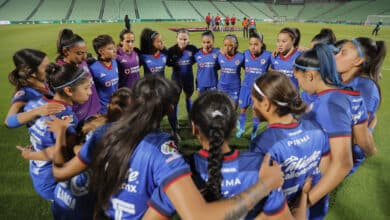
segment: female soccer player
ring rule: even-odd
[[[59,32],[59,36],[57,42],[57,50],[58,56],[56,59],[56,63],[63,65],[66,63],[75,65],[79,67],[84,69],[90,75],[91,81],[91,88],[92,94],[89,98],[88,101],[82,104],[73,104],[73,110],[78,118],[79,121],[82,121],[98,113],[101,107],[101,106],[94,82],[86,61],[87,57],[87,47],[85,42],[83,38],[76,34],[70,29],[64,29]]]
[[[82,146],[79,152],[67,162],[62,150],[65,139],[65,132],[68,125],[67,121],[53,117],[53,121],[47,121],[48,129],[56,134],[56,141],[53,158],[53,174],[57,181],[61,181],[57,185],[55,191],[52,209],[53,215],[55,219],[92,219],[94,204],[94,197],[89,190],[89,185],[91,172],[88,168],[94,151],[98,146],[106,131],[113,123],[118,120],[126,109],[130,102],[131,90],[125,87],[119,89],[111,95],[106,116],[103,116],[105,120],[97,119],[88,121],[83,126],[83,135],[86,136],[86,141]]]
[[[152,74],[154,75],[158,74],[164,76],[165,74],[165,69],[167,58],[166,52],[164,52],[164,45],[161,34],[155,31],[148,28],[144,28],[141,34],[140,48],[141,52],[141,58],[142,64],[144,68],[144,75]]]
[[[254,113],[261,119],[268,122],[268,127],[258,136],[251,142],[250,149],[253,152],[259,152],[263,154],[270,153],[272,157],[276,159],[278,163],[282,165],[285,180],[282,188],[287,199],[289,203],[296,200],[306,180],[314,174],[319,165],[321,172],[324,172],[329,162],[329,156],[330,150],[327,136],[319,125],[315,122],[302,119],[298,120],[294,117],[304,113],[306,109],[306,105],[301,99],[298,92],[293,84],[288,77],[281,73],[277,72],[270,72],[259,77],[253,85],[252,96],[254,104]]]
[[[140,61],[138,53],[134,49],[135,35],[131,30],[125,29],[120,32],[119,36],[120,40],[119,46],[117,49],[117,55],[116,59],[118,64],[118,69],[119,81],[118,86],[119,88],[124,87],[132,88],[135,83],[140,77]]]
[[[251,97],[251,91],[254,83],[257,78],[265,73],[268,69],[271,62],[271,52],[266,51],[266,46],[263,42],[263,36],[259,33],[253,32],[249,39],[249,50],[244,51],[244,61],[245,73],[240,92],[239,99],[240,115],[237,124],[237,128],[236,137],[240,138],[245,131],[246,113],[247,109],[250,105],[253,106],[253,103]],[[252,140],[256,135],[257,129],[259,122],[258,118],[253,115],[253,127],[251,137]]]
[[[312,47],[317,43],[323,43],[329,45],[335,45],[336,41],[336,37],[332,29],[328,28],[324,28],[320,30],[320,33],[319,33],[313,37],[310,44],[310,48],[314,48]]]
[[[41,51],[33,49],[23,49],[16,52],[13,56],[13,61],[15,68],[8,76],[10,83],[14,86],[16,91],[12,100],[12,104],[8,112],[4,123],[7,128],[15,128],[34,120],[38,117],[53,114],[60,112],[64,109],[63,105],[55,103],[48,103],[39,107],[27,110],[25,107],[30,100],[35,102],[45,96],[51,97],[52,94],[47,85],[45,68],[49,64],[49,60],[46,54]]]
[[[214,40],[214,36],[211,31],[207,31],[202,33],[201,40],[202,47],[195,55],[195,60],[197,63],[197,69],[196,84],[198,92],[201,93],[208,90],[216,90],[218,82],[218,75],[217,70],[218,72],[219,66],[217,60],[219,52],[219,49],[213,47]]]
[[[93,40],[93,46],[96,53],[98,57],[98,60],[94,61],[89,67],[91,71],[96,87],[100,102],[101,106],[99,113],[106,114],[107,110],[107,106],[109,102],[111,96],[118,88],[118,79],[119,81],[118,72],[118,65],[116,59],[116,51],[115,44],[111,36],[107,35],[100,35]]]
[[[229,145],[229,138],[231,133],[235,126],[236,118],[236,114],[233,103],[226,94],[218,91],[209,91],[204,93],[195,101],[194,106],[191,112],[192,132],[201,143],[203,149],[187,158],[193,173],[193,179],[198,188],[202,193],[203,197],[209,202],[218,200],[224,198],[229,198],[238,194],[248,188],[256,182],[258,178],[258,171],[263,160],[263,155],[251,152],[241,152],[237,150],[233,150]],[[284,194],[281,190],[273,190],[269,196],[261,202],[245,216],[245,219],[252,219],[261,213],[260,218],[265,219],[292,219]],[[161,199],[155,196],[151,198],[150,206],[161,213],[165,213],[169,216],[175,210],[170,210],[171,204],[162,193]],[[303,216],[301,213],[301,218],[305,218],[306,201],[301,201],[303,206]]]
[[[275,57],[271,56],[271,69],[276,71],[281,72],[288,76],[297,88],[299,89],[298,83],[293,74],[293,66],[294,60],[302,53],[298,49],[299,44],[300,40],[300,33],[299,29],[286,27],[281,30],[278,35],[277,42],[277,53]]]
[[[168,58],[167,65],[172,67],[172,80],[176,82],[180,89],[180,93],[182,89],[185,93],[186,107],[187,113],[189,114],[192,104],[191,96],[193,95],[194,89],[194,78],[193,71],[192,67],[195,62],[194,56],[198,49],[193,45],[189,45],[190,40],[188,31],[185,29],[179,29],[177,33],[177,44],[168,49]],[[177,133],[176,129],[178,124],[177,117],[178,107],[179,106],[175,105],[175,111],[168,115],[168,117],[171,127],[175,129],[174,132]]]
[[[386,55],[386,46],[384,41],[375,41],[369,38],[361,37],[344,43],[339,53],[335,57],[337,66],[337,70],[341,76],[342,81],[345,86],[351,87],[356,91],[360,92],[368,112],[368,125],[371,132],[375,128],[376,122],[376,116],[375,114],[381,101],[381,92],[379,83],[381,67]],[[356,170],[359,165],[365,160],[365,154],[359,146],[355,145],[353,149],[354,167],[352,172]]]
[[[81,104],[87,100],[91,94],[90,83],[90,79],[88,73],[74,65],[68,64],[61,66],[57,64],[49,64],[46,70],[50,87],[55,93],[52,100],[43,97],[43,98],[35,102],[30,101],[28,107],[42,106],[44,104],[53,102],[55,103],[59,103],[65,106],[65,109],[54,115],[58,118],[67,119],[67,117],[70,124],[66,132],[67,135],[76,135],[76,127],[78,123],[78,120],[75,114],[72,110],[72,104],[77,103]],[[54,190],[57,184],[53,176],[51,159],[53,158],[54,146],[56,138],[53,133],[49,131],[45,122],[49,119],[49,116],[44,116],[37,119],[29,129],[30,140],[32,145],[33,151],[31,152],[27,149],[20,149],[24,157],[31,160],[30,165],[30,174],[35,189],[39,195],[48,200],[54,200]]]
[[[351,170],[353,165],[352,148],[352,134],[353,136],[353,142],[360,146],[368,152],[374,152],[375,146],[371,135],[367,127],[367,115],[363,100],[358,92],[345,90],[340,81],[336,68],[333,52],[326,44],[318,43],[311,49],[306,51],[295,60],[294,69],[294,74],[298,81],[301,88],[310,94],[318,94],[314,102],[311,111],[304,116],[305,118],[317,121],[327,132],[329,139],[331,156],[329,165],[322,177],[309,193],[308,201],[309,205],[313,205],[323,198],[341,182]],[[312,210],[319,207],[312,207],[310,214],[311,218],[323,218],[327,211],[326,201],[322,200],[320,206],[319,210]]]
[[[161,187],[168,196],[183,219],[206,219],[204,218],[215,219],[227,218],[234,219],[245,214],[249,210],[272,189],[277,188],[281,183],[279,178],[281,177],[277,167],[272,166],[273,174],[269,176],[270,161],[266,159],[260,172],[260,180],[247,191],[232,199],[207,205],[192,181],[190,169],[176,149],[175,145],[170,136],[159,129],[162,118],[167,114],[175,103],[177,98],[177,90],[172,82],[162,77],[153,77],[149,76],[139,80],[134,88],[130,107],[120,122],[112,127],[105,137],[103,145],[99,150],[93,164],[93,184],[94,190],[97,194],[97,205],[99,209],[95,210],[96,217],[106,214],[109,218],[138,219],[142,217],[147,208],[147,201],[155,190]]]
[[[224,50],[224,54],[219,53],[218,58],[218,62],[221,69],[220,72],[220,77],[218,83],[218,90],[222,91],[229,95],[229,96],[233,101],[236,109],[238,105],[239,94],[241,85],[241,69],[244,65],[244,55],[238,51],[238,40],[236,36],[231,34],[225,36],[223,41],[224,45],[223,50]]]

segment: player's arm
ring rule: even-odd
[[[309,206],[314,204],[327,194],[331,192],[336,186],[340,184],[345,177],[351,170],[353,165],[351,144],[351,137],[347,136],[348,137],[343,136],[339,137],[332,137],[329,139],[331,152],[330,161],[328,167],[318,183],[317,183],[309,193],[308,196]]]
[[[5,126],[11,128],[15,128],[27,123],[31,121],[40,116],[44,116],[61,112],[64,108],[64,106],[60,104],[56,103],[48,103],[39,107],[38,107],[26,112],[20,112],[20,110],[24,107],[25,103],[26,102],[16,102],[11,105],[11,106],[7,114],[5,121]]]
[[[373,137],[368,127],[367,121],[364,122],[359,124],[354,125],[352,130],[353,130],[354,143],[358,145],[359,145],[360,149],[361,147],[365,153],[366,156],[373,156],[377,151],[376,147],[374,143]]]
[[[238,195],[227,200],[219,201],[211,203],[206,203],[206,202],[194,184],[190,176],[184,176],[174,182],[167,188],[166,193],[176,209],[179,215],[184,219],[237,219],[245,215],[262,199],[267,196],[272,189],[275,189],[281,186],[283,182],[283,175],[278,165],[270,166],[270,155],[265,155],[259,175],[259,181],[251,187]],[[191,197],[191,201],[187,199]]]
[[[34,151],[32,147],[33,146],[28,146],[24,147],[20,146],[16,146],[16,147],[20,152],[21,150],[21,155],[24,159],[29,160],[49,161],[52,160],[52,159],[54,155],[54,146],[51,146],[44,149],[40,151]]]
[[[368,113],[368,118],[371,118],[372,116],[372,119],[368,125],[369,130],[372,131],[374,131],[372,130],[376,127],[377,123],[377,120],[378,122],[376,114],[372,114],[371,116],[371,113]]]

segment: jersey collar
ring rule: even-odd
[[[235,159],[238,158],[239,152],[238,150],[233,150],[233,153],[226,155],[224,155],[224,161],[230,161]],[[198,151],[199,155],[200,155],[205,158],[208,158],[209,154],[209,152],[203,149],[202,149]]]
[[[355,96],[360,95],[360,92],[356,91],[347,90],[343,89],[327,89],[329,90],[325,90],[318,93],[316,94],[319,96],[326,94],[330,92],[339,92],[350,95],[354,95]]]
[[[293,53],[294,55],[297,50],[297,48],[296,48],[287,56],[283,56],[280,52],[279,55],[282,61],[283,60],[288,60],[292,57]]]
[[[295,128],[300,124],[297,122],[291,122],[293,123],[285,124],[277,123],[271,124],[267,127],[271,128]]]

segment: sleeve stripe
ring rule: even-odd
[[[270,213],[265,212],[263,213],[267,216],[275,216],[280,214],[284,211],[287,206],[287,201],[286,198],[283,204],[279,209],[274,212]]]
[[[182,178],[187,176],[191,176],[192,173],[187,169],[186,170],[185,169],[186,173],[182,172],[181,175],[175,176],[177,177],[173,178],[166,182],[166,184],[163,184],[163,191],[166,192],[170,185],[171,185],[175,182]]]
[[[88,164],[85,160],[84,161],[78,152],[77,157],[84,165],[89,166],[89,162]]]
[[[170,219],[170,217],[166,215],[161,211],[155,207],[153,203],[150,201],[148,201],[148,206],[155,211],[162,217],[165,219]]]

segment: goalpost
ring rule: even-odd
[[[273,23],[275,23],[284,24],[286,21],[286,16],[274,16],[273,19]]]
[[[368,25],[373,25],[377,24],[380,20],[383,24],[384,25],[390,25],[390,15],[368,15],[366,20],[364,24],[367,26]]]

